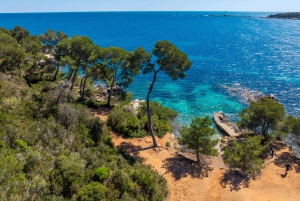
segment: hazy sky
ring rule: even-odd
[[[58,12],[81,11],[264,11],[285,12],[300,11],[300,0],[0,0],[0,13],[15,12]]]

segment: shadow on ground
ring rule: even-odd
[[[119,150],[119,151],[123,156],[125,158],[133,163],[135,161],[144,162],[145,160],[145,158],[141,157],[140,158],[139,151],[150,149],[153,147],[149,147],[143,148],[140,146],[135,145],[129,142],[123,142],[118,146]]]
[[[117,147],[121,147],[120,148],[128,153],[130,153],[137,152],[137,151],[142,149],[142,147],[138,145],[134,145],[133,143],[129,142],[123,142]]]
[[[296,171],[296,173],[300,173],[300,159],[297,159],[294,155],[289,152],[284,152],[282,153],[274,160],[274,164],[277,166],[284,168],[285,168],[285,164],[287,164],[287,163],[291,165],[291,169]]]
[[[237,191],[241,189],[241,188],[245,188],[249,187],[249,184],[251,180],[255,180],[257,177],[257,175],[251,175],[239,172],[239,171],[230,170],[225,172],[220,179],[220,183],[223,188],[229,187],[231,191]]]
[[[111,109],[107,107],[102,107],[104,108],[97,109],[93,109],[92,112],[93,113],[97,115],[108,115]]]
[[[167,170],[166,173],[171,173],[175,180],[178,180],[189,175],[193,178],[199,178],[208,177],[208,172],[212,170],[212,169],[208,167],[203,164],[199,164],[199,163],[192,160],[186,158],[181,155],[175,155],[177,156],[171,158],[167,158],[164,162],[164,163],[163,167]]]

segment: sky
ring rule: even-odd
[[[0,13],[38,12],[61,12],[84,11],[237,11],[280,12],[295,12],[300,11],[300,0],[0,0]]]

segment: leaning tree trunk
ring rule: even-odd
[[[85,89],[87,78],[90,76],[86,75],[88,76],[85,76],[85,81],[84,79],[82,91],[83,97],[84,98],[85,93]]]
[[[111,95],[112,95],[113,87],[115,83],[115,78],[114,78],[111,85],[110,89],[107,103],[107,107],[110,107]]]
[[[79,68],[80,67],[77,67],[74,72],[72,79],[71,88],[70,86],[70,91],[72,91],[72,90],[74,86],[74,85],[77,75]]]
[[[200,163],[200,158],[199,153],[196,149],[197,162]]]
[[[148,122],[148,127],[153,140],[153,143],[154,147],[158,147],[158,144],[155,137],[152,125],[150,109],[150,95],[152,91],[154,84],[156,80],[156,76],[159,71],[158,69],[157,71],[155,71],[153,76],[153,80],[149,88],[149,90],[147,96],[147,106]]]
[[[269,141],[269,145],[268,145],[270,149],[272,155],[271,158],[275,157],[274,156],[274,148],[273,150],[272,145]]]
[[[59,70],[59,59],[58,62],[57,66],[56,71],[52,79],[52,81],[55,81]]]
[[[85,77],[85,75],[81,80],[80,82],[79,91],[81,98],[84,99],[84,96],[82,90],[83,81]]]

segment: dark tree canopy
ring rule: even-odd
[[[278,102],[274,101],[267,97],[265,97],[260,99],[260,101],[256,102],[252,102],[249,107],[243,110],[240,114],[241,120],[239,124],[242,128],[246,128],[257,134],[261,134],[266,138],[271,131],[275,132],[278,129],[279,123],[285,119],[285,111],[283,105]]]
[[[23,39],[29,36],[30,36],[30,35],[29,31],[28,31],[22,27],[21,26],[17,26],[12,30],[11,31],[12,37],[13,37],[19,42]]]
[[[112,73],[112,76],[107,77],[106,82],[110,87],[109,95],[108,98],[107,105],[110,106],[111,97],[113,88],[116,83],[120,88],[126,89],[133,81],[133,76],[139,74],[141,69],[146,65],[147,65],[150,60],[151,55],[142,48],[141,47],[137,48],[134,52],[129,52],[121,48],[117,47],[107,47],[102,50],[99,56],[99,58],[107,69]]]
[[[253,137],[248,137],[244,139],[237,141],[232,142],[229,146],[225,148],[224,155],[224,159],[225,163],[227,163],[231,169],[239,169],[243,172],[250,173],[255,173],[259,172],[262,168],[263,162],[264,162],[262,158],[261,159],[261,155],[268,147],[261,144],[262,140],[262,136],[255,136]]]
[[[0,32],[0,68],[2,72],[11,71],[18,69],[20,70],[21,64],[22,64],[25,57],[25,53],[24,49],[19,46],[18,41],[5,32]],[[19,70],[19,74],[21,74],[21,73]]]

